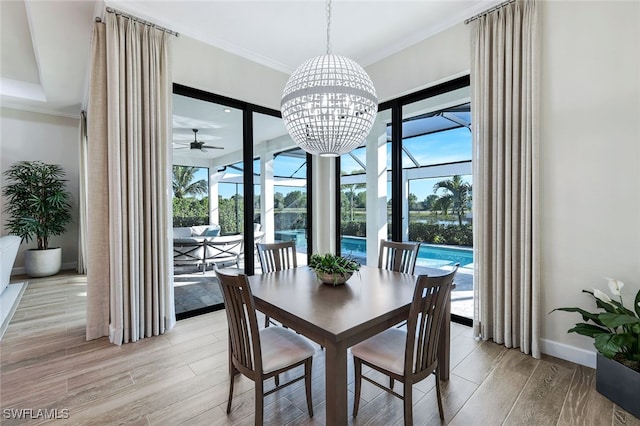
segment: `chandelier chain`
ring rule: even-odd
[[[327,18],[327,36],[326,51],[327,55],[331,54],[331,48],[330,33],[331,11],[331,0],[327,0],[326,10]]]

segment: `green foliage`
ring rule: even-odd
[[[244,197],[239,195],[236,197],[235,195],[228,198],[219,197],[219,203],[218,207],[219,213],[219,224],[221,228],[221,232],[225,235],[244,233]]]
[[[20,236],[24,241],[29,242],[35,235],[39,250],[46,250],[49,246],[49,237],[59,235],[65,232],[67,226],[71,221],[71,207],[69,203],[70,195],[66,188],[65,172],[61,166],[48,164],[38,161],[22,161],[12,165],[4,174],[8,183],[3,189],[3,195],[8,198],[5,210],[11,217],[7,222],[6,226],[12,234]]]
[[[305,208],[307,200],[306,193],[307,192],[297,191],[298,190],[289,192],[284,198],[282,203],[284,203],[283,208]]]
[[[360,221],[351,221],[347,222],[341,222],[341,231],[342,235],[347,235],[351,236],[364,237],[366,236],[366,222]]]
[[[599,290],[589,291],[584,289],[582,293],[587,293],[594,299],[596,307],[605,311],[592,313],[581,308],[573,307],[557,308],[552,311],[562,311],[580,314],[584,322],[578,323],[567,332],[583,335],[594,339],[594,347],[605,357],[617,360],[630,368],[640,372],[640,289],[635,297],[632,311],[624,306],[620,291],[625,284],[617,280],[609,278],[609,288],[614,296],[619,296],[619,302],[611,299],[605,294]]]
[[[426,223],[411,222],[409,225],[409,240],[412,241],[437,244],[442,244],[464,246],[473,246],[473,233],[471,224],[455,225],[432,224]]]
[[[208,197],[200,199],[190,198],[173,198],[173,227],[181,227],[201,225],[207,225],[209,222],[209,208]]]
[[[360,269],[360,264],[351,258],[329,253],[325,254],[314,254],[310,257],[308,266],[314,270],[318,274],[352,274]]]
[[[276,211],[274,215],[275,229],[278,230],[289,230],[304,229],[308,226],[306,224],[307,216],[306,211],[302,213],[296,212]]]
[[[409,225],[409,240],[418,242],[473,247],[473,232],[471,224],[455,225],[432,224],[419,222],[411,222]],[[344,235],[360,237],[366,237],[366,221],[343,221],[341,224],[341,234]]]

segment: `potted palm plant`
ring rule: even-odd
[[[318,279],[326,284],[330,284],[334,286],[345,283],[352,275],[352,274],[360,269],[360,265],[353,259],[348,257],[343,257],[339,255],[329,254],[313,254],[309,260],[308,266],[314,270]]]
[[[25,252],[25,272],[32,277],[40,277],[53,275],[59,272],[61,265],[61,247],[53,248],[48,246],[50,237],[62,234],[71,220],[71,207],[69,203],[70,195],[66,188],[65,172],[61,166],[35,161],[22,161],[14,164],[4,172],[7,183],[3,189],[3,194],[7,199],[5,211],[10,217],[6,225],[10,233],[21,237],[23,241],[28,242],[35,237],[37,244],[37,249],[30,249]]]
[[[594,345],[597,351],[596,390],[635,416],[640,418],[640,404],[638,404],[640,392],[640,289],[636,294],[633,303],[632,309],[627,309],[624,305],[621,293],[624,283],[612,278],[607,278],[609,290],[617,300],[613,300],[605,293],[597,289],[592,291],[582,290],[593,298],[596,305],[602,311],[593,313],[577,307],[559,308],[555,310],[580,313],[584,322],[578,323],[567,332],[574,332],[594,339]]]

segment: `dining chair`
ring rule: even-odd
[[[313,346],[304,338],[292,331],[282,327],[274,327],[263,329],[258,328],[255,305],[249,282],[244,274],[231,274],[223,273],[216,267],[215,272],[220,282],[228,323],[229,345],[229,361],[230,384],[227,408],[227,415],[231,410],[235,375],[242,374],[255,382],[255,425],[263,425],[264,397],[300,380],[305,379],[307,405],[309,416],[313,417],[311,386],[312,363],[314,351]],[[277,375],[304,364],[304,374],[281,385]],[[264,381],[273,377],[276,387],[264,393]]]
[[[381,239],[378,263],[378,267],[381,268],[393,271],[414,274],[420,243],[404,243],[382,240]]]
[[[355,382],[355,393],[353,417],[357,416],[359,405],[362,379],[366,380],[404,401],[404,425],[413,425],[412,410],[412,385],[435,373],[437,401],[440,419],[444,420],[441,396],[437,351],[440,331],[442,327],[446,306],[449,302],[453,280],[459,265],[456,264],[453,270],[445,275],[433,277],[421,274],[417,279],[408,319],[406,331],[394,327],[386,330],[350,348],[354,358]],[[362,364],[384,374],[390,378],[389,388],[362,374]],[[403,384],[403,395],[396,393],[393,389],[395,379]]]
[[[380,240],[380,249],[378,263],[378,268],[399,272],[414,274],[420,243],[403,243],[384,240]],[[396,327],[403,327],[407,324],[405,320]]]
[[[287,242],[269,243],[257,243],[256,246],[262,271],[264,273],[268,273],[297,267],[296,245],[294,241],[285,241]],[[269,327],[269,324],[278,325],[272,321],[269,316],[265,316],[265,328]]]

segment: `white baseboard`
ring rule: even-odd
[[[68,262],[66,263],[62,263],[61,268],[61,270],[75,270],[77,267],[77,262]],[[12,275],[21,275],[26,274],[24,266],[22,267],[17,267],[12,269],[11,274]]]
[[[596,351],[591,351],[557,342],[545,339],[540,339],[541,349],[542,353],[592,368],[596,368]]]

